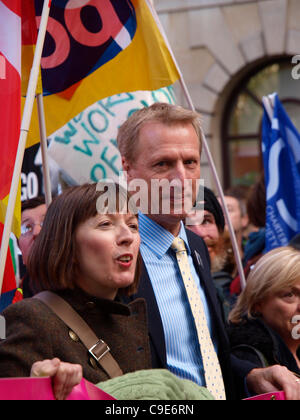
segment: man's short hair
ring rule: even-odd
[[[216,196],[212,190],[206,187],[204,187],[204,209],[212,214],[213,214],[217,227],[220,233],[223,233],[225,228],[225,219],[224,215],[223,210]]]
[[[26,210],[33,209],[40,206],[41,205],[46,204],[45,197],[43,196],[39,196],[27,200],[21,203],[21,212],[25,211]]]
[[[184,108],[179,106],[165,103],[155,103],[147,108],[143,108],[133,113],[122,125],[119,129],[117,140],[118,146],[121,156],[124,156],[128,161],[132,162],[136,157],[135,153],[139,137],[140,130],[145,123],[155,122],[168,125],[183,124],[192,124],[196,132],[199,139],[200,155],[202,150],[202,134],[200,122],[200,115],[196,112]]]
[[[249,195],[247,199],[247,211],[250,223],[257,227],[264,228],[266,224],[266,190],[264,176],[262,173],[260,180],[255,184],[251,187]]]

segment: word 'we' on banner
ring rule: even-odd
[[[160,102],[175,103],[175,99],[172,86],[154,91],[141,91],[116,95],[99,101],[95,103],[66,124],[66,125],[49,137],[50,142],[49,153],[65,174],[67,174],[75,183],[80,184],[87,182],[97,182],[102,179],[110,178],[116,181],[122,168],[121,159],[116,140],[119,126],[134,112],[141,108],[149,106],[155,102]]]

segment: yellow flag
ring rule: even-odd
[[[41,66],[43,83],[46,126],[48,136],[54,132],[89,106],[99,100],[116,94],[141,90],[155,90],[172,84],[180,78],[175,64],[145,0],[129,0],[113,3],[109,0],[86,0],[84,6],[74,4],[73,8],[66,8],[62,14],[62,2],[52,0],[48,30],[44,50]],[[37,110],[35,105],[27,144],[28,148],[39,141]],[[37,14],[40,15],[42,9],[37,8]]]
[[[17,196],[14,214],[13,216],[12,231],[15,235],[17,237],[21,236],[20,235],[21,229],[21,183],[19,183],[18,193]],[[0,200],[0,221],[4,226],[6,213],[8,203],[9,195],[8,195],[2,200]]]

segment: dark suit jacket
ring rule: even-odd
[[[192,254],[194,265],[201,281],[201,284],[204,290],[210,310],[213,328],[215,329],[219,347],[218,357],[220,362],[226,390],[227,399],[236,399],[244,397],[243,393],[244,387],[244,377],[256,366],[240,360],[235,357],[230,355],[230,347],[225,327],[222,310],[210,272],[210,261],[207,248],[202,238],[187,229],[187,235]],[[164,334],[162,322],[158,306],[149,276],[145,264],[143,267],[138,293],[132,298],[140,297],[144,297],[147,303],[148,321],[150,339],[152,358],[152,364],[153,368],[167,368],[166,351]]]

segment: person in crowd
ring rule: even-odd
[[[211,189],[204,187],[204,211],[193,211],[186,220],[186,227],[204,239],[209,252],[211,264],[211,271],[213,279],[223,305],[225,318],[226,319],[235,300],[231,297],[229,288],[233,279],[232,276],[235,266],[230,238],[225,231],[225,220],[222,208],[215,194]]]
[[[247,212],[249,220],[253,227],[253,232],[250,234],[244,250],[244,257],[243,262],[245,267],[253,264],[259,259],[263,252],[265,247],[265,236],[266,214],[266,190],[265,185],[264,176],[263,173],[258,182],[250,189],[250,193],[247,202]]]
[[[30,251],[35,240],[39,234],[41,230],[46,213],[47,209],[44,196],[39,196],[22,202],[21,211],[21,235],[19,241],[19,245],[22,255],[22,259],[25,266],[27,266],[28,258]]]
[[[200,210],[198,211],[194,210],[193,213],[188,215],[186,227],[203,238],[209,251],[211,263],[211,272],[217,272],[222,270],[226,262],[226,251],[224,247],[223,235],[225,226],[225,221],[223,211],[214,193],[211,189],[204,187],[204,212]]]
[[[281,247],[273,250],[264,255],[255,265],[249,274],[246,286],[239,297],[236,305],[229,316],[230,323],[229,332],[230,342],[234,352],[239,358],[252,361],[262,367],[276,365],[284,366],[297,384],[299,388],[292,391],[295,399],[300,399],[300,266],[300,251],[290,247]]]
[[[22,203],[21,214],[21,234],[18,243],[21,251],[22,257],[22,261],[25,269],[24,274],[21,285],[23,292],[23,298],[32,297],[33,293],[29,286],[30,280],[26,268],[29,254],[34,243],[41,230],[43,223],[47,210],[47,208],[44,196],[40,196],[27,200]]]
[[[264,179],[264,175],[261,175],[259,181],[251,187],[247,201],[247,211],[249,222],[252,226],[252,231],[249,235],[248,240],[245,245],[243,263],[246,281],[249,274],[251,267],[260,259],[264,252],[265,246],[265,236],[266,214],[266,192]],[[230,289],[232,295],[239,295],[241,292],[241,288],[240,277],[237,275],[231,284]]]
[[[246,206],[244,191],[241,187],[233,187],[225,191],[224,195],[225,201],[232,224],[233,228],[237,241],[241,258],[243,258],[244,250],[245,237],[245,233],[249,223]],[[226,230],[228,230],[227,223],[225,226]],[[221,203],[220,197],[219,199],[220,203]]]
[[[135,211],[123,211],[123,206],[116,204],[116,211],[109,214],[101,204],[106,193],[103,189],[98,191],[95,183],[71,188],[53,200],[46,214],[42,228],[32,247],[26,263],[35,296],[9,306],[2,314],[6,321],[6,339],[0,341],[0,377],[20,377],[29,376],[32,366],[35,362],[57,358],[62,361],[81,366],[84,378],[93,383],[109,379],[109,374],[98,362],[102,353],[98,353],[98,345],[104,344],[105,354],[110,353],[123,373],[152,368],[145,306],[145,302],[141,299],[128,304],[123,303],[124,296],[135,292],[138,285],[140,265],[139,252],[140,239]],[[39,297],[41,291],[50,291],[67,302],[92,330],[99,339],[95,350],[86,348],[75,332],[43,301]],[[116,203],[120,203],[120,196],[124,203],[128,203],[128,196],[124,195],[121,188],[115,185]]]
[[[29,253],[35,240],[40,232],[47,209],[44,196],[39,196],[22,202],[21,211],[21,234],[18,243],[22,256],[22,278],[18,288],[9,292],[3,294],[0,298],[0,312],[4,310],[8,306],[21,300],[24,298],[31,297],[33,294],[29,284],[29,277],[26,268]]]
[[[139,290],[135,297],[144,297],[147,303],[153,367],[167,368],[181,378],[188,378],[201,385],[205,385],[217,399],[236,398],[233,372],[241,390],[246,382],[249,390],[257,393],[268,388],[271,392],[280,383],[287,388],[287,382],[293,389],[296,385],[281,367],[260,369],[255,364],[240,360],[234,356],[230,357],[229,344],[222,317],[222,311],[211,276],[208,250],[203,239],[185,228],[182,222],[190,211],[192,206],[187,208],[182,204],[190,199],[194,204],[197,196],[197,182],[200,178],[200,165],[202,140],[198,114],[178,106],[157,103],[147,108],[137,111],[120,127],[117,140],[122,159],[123,168],[126,173],[129,185],[137,179],[145,182],[148,187],[148,195],[143,198],[148,200],[148,206],[139,215],[139,222],[141,238],[141,252],[144,264]],[[188,186],[181,197],[171,191],[170,196],[170,208],[168,212],[161,211],[164,198],[162,190],[152,191],[153,179],[157,183],[164,180],[181,186],[186,179]],[[211,357],[216,374],[213,382],[207,357]],[[151,204],[159,204],[160,211],[151,212]],[[196,303],[191,307],[191,299],[195,299]],[[205,336],[205,344],[201,340]],[[199,310],[193,313],[195,307]]]
[[[293,237],[290,242],[289,245],[290,246],[300,251],[300,233],[299,233]]]

